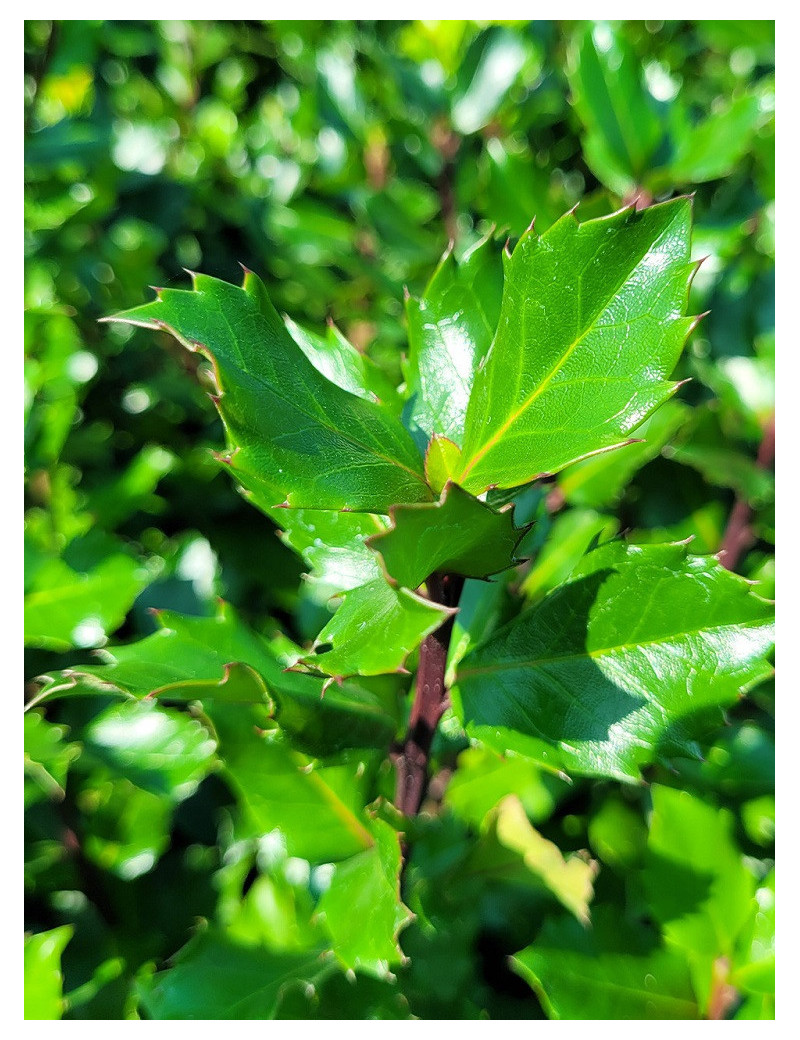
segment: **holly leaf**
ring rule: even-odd
[[[152,702],[128,701],[110,707],[93,718],[84,731],[86,752],[116,773],[127,778],[131,783],[164,799],[178,802],[193,794],[199,783],[214,765],[216,743],[202,723],[182,712],[161,707]]]
[[[479,872],[488,879],[496,875],[506,880],[525,880],[525,875],[529,875],[545,888],[582,923],[589,924],[589,907],[593,894],[593,882],[597,866],[576,855],[564,856],[556,845],[542,836],[530,823],[520,798],[515,794],[509,794],[500,801],[493,811],[486,834],[474,848],[465,867],[467,873]]]
[[[204,275],[193,275],[193,291],[160,289],[155,301],[105,319],[168,332],[190,350],[200,352],[212,362],[219,395],[216,402],[227,431],[230,450],[227,460],[236,479],[251,492],[255,503],[266,511],[286,501],[291,507],[386,512],[393,503],[428,500],[431,496],[422,472],[422,461],[409,434],[387,409],[354,395],[326,379],[298,347],[269,299],[262,281],[248,270],[241,288]]]
[[[395,734],[396,721],[378,696],[353,684],[332,687],[323,698],[322,680],[285,670],[300,653],[282,657],[266,640],[242,624],[229,604],[221,603],[216,618],[185,617],[166,611],[155,613],[160,628],[155,633],[135,643],[102,651],[103,664],[70,669],[46,678],[39,693],[31,700],[32,705],[51,698],[101,693],[136,699],[153,698],[177,704],[200,699],[206,707],[215,703],[264,705],[276,712],[281,723],[304,748],[332,750],[353,746],[386,746]]]
[[[232,705],[213,705],[210,713],[219,744],[224,773],[248,819],[261,835],[278,832],[277,838],[288,855],[305,859],[313,863],[339,862],[373,847],[374,840],[363,808],[369,784],[368,759],[349,752],[319,760],[303,754],[293,748],[279,731],[265,731],[257,713]]]
[[[686,964],[680,956],[670,951],[657,949],[643,955],[608,952],[589,952],[559,948],[541,939],[511,958],[512,967],[534,988],[549,1018],[570,1020],[695,1019],[700,1017]]]
[[[357,350],[333,323],[329,324],[324,337],[304,328],[285,316],[284,322],[292,338],[315,368],[328,380],[348,392],[369,401],[391,403],[393,412],[400,404],[397,393],[381,370],[371,359]]]
[[[619,194],[624,194],[642,181],[649,168],[663,134],[654,99],[647,93],[642,79],[641,64],[623,37],[607,22],[601,21],[589,24],[575,35],[569,53],[567,72],[574,106],[586,130],[583,142],[586,161],[598,178]]]
[[[675,142],[674,153],[668,165],[668,171],[673,183],[695,184],[723,177],[738,163],[747,151],[755,131],[760,113],[759,100],[755,94],[746,94],[733,100],[725,107],[693,125],[689,122],[684,113],[676,110],[672,132]]]
[[[138,991],[141,1004],[152,1019],[160,1020],[270,1020],[275,1018],[277,1008],[288,987],[298,984],[312,985],[331,969],[322,959],[320,951],[298,953],[276,952],[260,946],[235,943],[222,932],[212,928],[199,933],[174,957],[172,966],[140,981]]]
[[[642,879],[650,911],[661,926],[667,942],[684,950],[695,972],[695,987],[705,1002],[709,998],[715,961],[722,957],[732,961],[738,938],[758,910],[754,900],[755,880],[745,865],[733,838],[734,819],[731,814],[685,792],[654,784],[651,789],[653,807]]]
[[[447,438],[457,446],[462,444],[465,419],[476,367],[488,350],[494,335],[500,310],[503,276],[500,252],[490,237],[468,250],[459,263],[450,249],[445,254],[420,299],[408,296],[406,303],[409,343],[409,359],[406,373],[411,420],[429,437],[436,435]]]
[[[625,443],[629,433],[675,392],[677,385],[667,381],[695,319],[684,317],[688,287],[694,268],[689,261],[691,200],[682,197],[638,212],[630,209],[581,224],[569,213],[540,237],[529,228],[506,261],[503,298],[497,331],[488,355],[476,374],[467,414],[461,465],[456,480],[466,490],[476,494],[492,486],[507,488],[523,485],[544,474],[557,472],[572,462]]]
[[[317,637],[312,653],[300,657],[293,667],[309,669],[336,678],[355,675],[375,675],[402,670],[409,654],[432,632],[454,613],[453,609],[439,605],[405,588],[394,589],[382,576],[344,594],[342,604]]]
[[[368,824],[374,839],[372,847],[335,866],[331,883],[318,903],[317,914],[322,919],[333,940],[335,954],[345,968],[385,975],[388,965],[402,962],[403,956],[398,944],[399,931],[414,917],[400,899],[399,878],[402,861],[398,834],[388,823],[376,818]]]
[[[438,502],[407,507],[399,506],[391,510],[392,527],[366,539],[370,548],[381,554],[389,580],[410,589],[416,589],[435,571],[460,574],[466,577],[482,578],[499,572],[517,563],[514,553],[527,528],[516,529],[513,522],[513,508],[500,513],[464,491],[457,485],[448,481]]]
[[[773,641],[772,605],[753,594],[747,581],[725,570],[715,558],[689,556],[685,544],[638,546],[613,543],[594,550],[581,561],[566,584],[505,626],[463,660],[452,692],[454,708],[470,734],[500,752],[513,751],[527,755],[552,769],[635,781],[642,765],[671,756],[698,756],[697,738],[721,718],[721,709],[734,703],[742,693],[772,673],[766,658]]]
[[[24,633],[26,645],[56,651],[99,646],[120,626],[139,593],[153,578],[152,574],[131,557],[118,553],[108,557],[87,571],[76,571],[60,558],[50,559],[39,566],[25,597],[24,608]]]

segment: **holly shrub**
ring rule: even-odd
[[[774,449],[774,22],[197,22],[26,22],[26,410],[25,1017],[179,1019],[741,1019],[774,1017],[773,453]]]

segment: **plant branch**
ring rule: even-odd
[[[722,541],[720,552],[720,560],[723,566],[732,571],[736,569],[743,554],[754,542],[755,538],[751,525],[753,510],[747,500],[740,497],[735,501]],[[775,452],[775,421],[773,413],[765,425],[763,434],[756,461],[759,467],[768,470],[773,463]]]
[[[445,684],[445,670],[454,617],[450,617],[442,626],[424,640],[420,649],[420,659],[416,679],[414,700],[411,711],[407,735],[396,764],[397,774],[395,800],[398,809],[407,816],[417,815],[427,787],[430,749],[438,723],[447,705],[447,690]],[[429,598],[433,601],[449,607],[457,606],[464,579],[458,575],[435,573],[427,581]]]

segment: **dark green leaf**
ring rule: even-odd
[[[260,508],[269,510],[286,501],[289,506],[386,512],[391,504],[431,498],[422,473],[422,460],[398,420],[387,411],[336,386],[319,373],[295,343],[271,303],[261,280],[247,271],[242,289],[204,275],[195,275],[193,291],[163,289],[155,301],[107,319],[168,331],[189,349],[202,352],[213,364],[221,395],[219,405],[231,446],[230,466],[237,480],[250,490]]]
[[[386,572],[393,581],[407,588],[416,589],[435,571],[455,573],[466,577],[481,578],[497,573],[517,563],[514,552],[525,531],[516,529],[513,522],[513,508],[500,513],[465,492],[457,484],[447,483],[438,502],[407,507],[397,507],[391,510],[392,527],[368,539],[369,546],[383,557]]]
[[[469,733],[502,753],[510,749],[530,756],[549,768],[635,780],[642,765],[672,755],[697,755],[696,737],[711,726],[721,707],[732,704],[744,691],[772,672],[765,658],[772,641],[772,605],[753,595],[746,581],[723,569],[715,558],[691,557],[683,544],[643,547],[614,543],[591,552],[574,571],[569,582],[502,629],[461,662],[454,691],[454,704]]]
[[[210,929],[196,936],[176,955],[173,966],[141,982],[139,989],[141,1003],[150,1017],[161,1020],[269,1020],[274,1018],[280,1001],[288,987],[297,982],[311,986],[326,972],[326,966],[319,953],[290,954],[273,952],[261,946],[246,946],[233,942],[222,933]]]

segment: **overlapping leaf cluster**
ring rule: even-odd
[[[770,1017],[774,1012],[774,826],[771,673],[771,434],[772,89],[769,23],[375,23],[100,23],[28,23],[28,147],[26,636],[30,700],[26,720],[26,1016],[79,1018]],[[434,744],[430,796],[418,820],[395,812],[391,745],[404,734],[417,646],[451,614],[425,597],[433,570],[465,576],[447,664],[453,699]],[[110,325],[93,321],[140,299],[145,282],[169,287]],[[237,259],[263,274],[231,285]],[[695,312],[712,311],[679,358]],[[726,547],[746,581],[709,556]],[[699,184],[690,250],[691,204],[678,194]],[[186,290],[181,265],[206,271]]]

